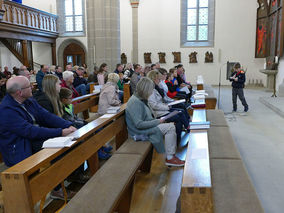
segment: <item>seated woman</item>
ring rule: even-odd
[[[121,101],[119,100],[118,93],[118,88],[117,84],[119,80],[119,75],[115,73],[111,73],[109,74],[108,75],[108,79],[107,83],[103,86],[100,93],[98,109],[98,114],[101,115],[105,114],[106,113],[108,108],[112,106],[119,106],[121,105]]]
[[[188,100],[190,100],[190,94],[189,96],[190,92],[189,89],[186,87],[182,87],[181,89],[178,83],[177,76],[177,72],[176,68],[173,68],[169,70],[169,73],[173,74],[172,75],[172,77],[170,81],[168,77],[168,82],[169,80],[171,84],[166,83],[169,89],[169,85],[173,85],[172,89],[173,87],[177,92],[174,97],[180,98],[184,98]]]
[[[63,80],[61,82],[61,87],[67,88],[71,90],[72,92],[72,98],[75,98],[80,96],[79,94],[73,85],[74,77],[74,76],[73,72],[69,71],[64,71],[63,74]]]
[[[180,108],[176,108],[169,106],[168,105],[164,100],[164,95],[163,90],[159,87],[159,83],[161,78],[161,74],[157,71],[153,70],[148,73],[147,77],[149,77],[154,83],[154,89],[152,95],[149,97],[148,102],[149,100],[149,105],[153,111],[155,116],[155,117],[159,118],[166,115],[170,113],[170,111],[178,111],[180,112],[176,115],[166,120],[168,122],[175,122],[176,126],[177,139],[179,143],[181,139],[182,127],[183,126],[189,133],[189,118],[188,114],[184,109]]]
[[[42,91],[38,90],[34,95],[34,97],[39,104],[44,108],[50,112],[60,117],[61,117],[63,113],[62,109],[62,105],[59,98],[59,94],[61,86],[60,85],[60,81],[58,77],[52,74],[48,74],[44,76],[42,83]]]
[[[135,94],[131,96],[127,103],[126,112],[126,121],[128,129],[128,133],[133,137],[139,136],[143,138],[148,138],[158,152],[161,153],[166,152],[166,159],[165,164],[169,166],[183,166],[185,162],[181,160],[175,156],[176,152],[176,138],[175,127],[173,123],[163,123],[166,121],[162,119],[157,119],[152,116],[152,111],[148,105],[148,100],[149,96],[153,93],[154,85],[152,81],[148,78],[142,77],[137,85]],[[163,140],[163,136],[165,136],[165,146]]]
[[[101,90],[99,99],[98,112],[99,115],[102,115],[106,113],[108,108],[114,106],[119,106],[121,105],[121,101],[119,99],[118,92],[118,88],[117,84],[119,80],[119,75],[115,73],[111,73],[109,74],[108,75],[108,80],[106,84],[104,84]],[[107,159],[112,156],[109,154],[112,149],[112,148],[108,143],[107,145],[102,147],[98,152],[99,158],[102,159]]]
[[[105,76],[108,70],[108,67],[106,63],[102,63],[104,64],[101,64],[99,70],[97,74],[98,84],[100,85],[104,85],[105,83]]]

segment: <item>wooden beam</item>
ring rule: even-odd
[[[56,57],[56,41],[53,43],[51,43],[52,53],[52,64],[55,65],[57,64]]]
[[[23,63],[26,67],[29,67],[28,53],[27,40],[23,40],[21,41],[22,45],[23,60],[22,64]]]

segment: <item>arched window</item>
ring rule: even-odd
[[[181,45],[185,47],[204,46],[214,46],[214,24],[215,0],[182,0],[181,11]]]
[[[57,0],[57,4],[59,19],[59,31],[61,36],[84,36],[85,34],[85,5],[84,7],[85,0]]]

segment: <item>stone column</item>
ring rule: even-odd
[[[139,0],[130,0],[130,1],[132,8],[132,27],[133,39],[132,56],[132,63],[138,63],[138,12]]]
[[[120,54],[121,50],[120,45],[120,0],[86,0],[87,10],[87,19],[88,51],[88,66],[92,71],[95,63],[98,67],[102,63],[107,63],[110,71],[114,71],[117,63],[120,63]]]

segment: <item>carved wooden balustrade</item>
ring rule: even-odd
[[[43,36],[43,37],[54,38],[58,37],[57,20],[57,16],[43,11],[13,2],[5,0],[0,0],[0,10],[4,11],[4,14],[2,18],[0,16],[0,30],[12,32],[23,33],[30,35]],[[0,37],[4,37],[1,34]]]

